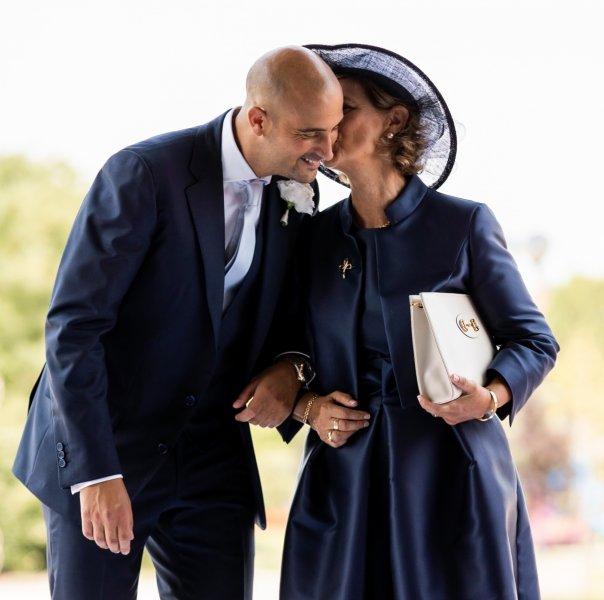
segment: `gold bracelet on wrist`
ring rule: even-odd
[[[308,421],[309,416],[312,405],[314,401],[318,396],[319,395],[315,393],[314,392],[308,401],[307,401],[303,416],[302,423],[303,425],[307,424],[311,425]]]
[[[494,391],[487,387],[486,389],[491,396],[492,404],[491,402],[491,407],[481,418],[477,419],[482,422],[488,421],[494,417],[498,408],[498,400],[496,395]]]

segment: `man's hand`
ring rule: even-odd
[[[235,419],[241,422],[246,422],[263,427],[275,427],[283,423],[290,414],[293,408],[297,393],[301,385],[297,378],[295,369],[289,361],[282,360],[269,367],[251,381],[243,390],[233,405],[235,409],[245,408],[236,415]]]
[[[130,499],[122,479],[113,479],[83,488],[79,493],[80,498],[82,525],[82,534],[88,539],[95,542],[101,549],[109,549],[112,553],[130,554],[130,544],[133,539],[133,517]]]

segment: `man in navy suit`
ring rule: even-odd
[[[279,292],[288,273],[302,214],[292,211],[287,228],[279,224],[286,205],[279,195],[274,175],[313,183],[320,161],[330,158],[342,111],[341,87],[330,69],[310,50],[290,46],[267,53],[255,62],[247,76],[245,104],[202,126],[158,136],[126,148],[109,159],[96,178],[76,218],[58,272],[46,324],[47,363],[32,394],[31,407],[13,472],[42,502],[48,533],[48,571],[53,599],[134,599],[144,546],[154,560],[161,598],[251,599],[254,519],[264,527],[264,509],[248,422],[275,427],[289,415],[303,375],[301,364],[282,361],[269,366],[257,380],[243,418],[236,420],[232,404],[251,377],[266,364],[266,357],[288,349],[270,331]]]

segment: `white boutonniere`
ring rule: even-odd
[[[281,197],[287,203],[287,208],[280,220],[281,225],[284,227],[288,225],[288,218],[290,209],[294,208],[297,212],[312,215],[316,206],[313,200],[314,195],[314,191],[311,185],[307,183],[302,183],[292,180],[281,180],[277,182]]]

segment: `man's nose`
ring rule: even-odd
[[[321,137],[321,142],[319,148],[321,159],[325,161],[330,161],[333,157],[333,144],[337,138],[337,131],[325,134],[325,135]]]

